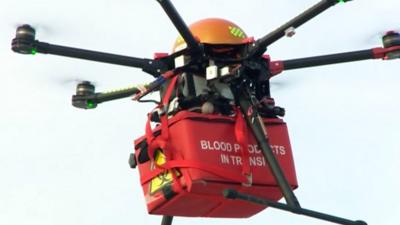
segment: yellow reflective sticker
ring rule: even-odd
[[[232,36],[233,35],[235,37],[241,38],[245,38],[245,34],[240,28],[236,27],[229,26],[229,30]]]
[[[158,191],[166,185],[170,184],[173,180],[173,178],[172,174],[170,170],[165,171],[165,172],[158,175],[151,180],[150,185],[150,194],[153,194]],[[166,161],[166,156],[160,151],[156,151],[154,159],[154,163],[158,165],[163,165]],[[151,166],[151,170],[155,170],[155,166],[153,163]],[[180,176],[180,175],[179,171],[175,170],[173,171],[176,171],[176,176]]]

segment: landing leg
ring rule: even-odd
[[[163,216],[162,220],[161,225],[172,225],[173,217],[174,216]]]
[[[251,128],[252,132],[258,143],[266,160],[271,171],[285,199],[287,204],[292,207],[300,207],[299,202],[296,197],[284,174],[282,169],[274,155],[272,150],[269,144],[268,135],[264,126],[261,116],[259,115],[255,106],[257,100],[243,87],[237,91],[233,85],[232,90],[233,93],[240,93],[235,96],[237,102],[240,107],[240,109],[244,116],[247,121],[248,126]]]
[[[228,189],[224,191],[224,196],[229,199],[238,199],[252,202],[257,204],[264,205],[269,207],[291,212],[297,214],[311,217],[327,221],[334,223],[345,225],[367,225],[366,222],[360,220],[354,221],[339,217],[319,212],[299,207],[292,207],[286,204],[283,204],[278,202],[260,198],[250,195],[238,192],[234,190]]]
[[[247,87],[231,85],[232,93],[236,93],[235,98],[236,102],[247,121],[247,123],[258,143],[273,175],[286,201],[286,205],[281,203],[238,192],[234,190],[225,190],[224,193],[225,198],[234,199],[238,199],[252,202],[258,204],[263,205],[282,210],[289,211],[293,213],[307,216],[343,225],[368,225],[363,221],[354,221],[339,217],[311,210],[307,209],[301,207],[289,183],[284,174],[282,169],[274,155],[272,150],[269,144],[268,135],[261,117],[257,111],[257,100]]]

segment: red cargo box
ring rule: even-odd
[[[278,187],[254,138],[249,131],[247,135],[248,140],[247,153],[243,154],[241,146],[236,139],[234,130],[235,126],[235,117],[210,115],[181,111],[168,121],[168,146],[164,153],[156,152],[154,158],[143,162],[143,155],[147,156],[148,151],[145,136],[135,140],[135,155],[138,161],[142,161],[138,166],[143,190],[147,204],[148,212],[152,214],[194,217],[213,217],[242,218],[249,217],[263,210],[266,207],[239,200],[231,200],[223,198],[222,191],[228,188],[260,197],[277,201],[282,198],[282,194]],[[294,190],[297,186],[297,182],[292,153],[286,125],[280,118],[267,118],[263,120],[266,125],[272,150],[281,166],[285,175]],[[242,175],[244,161],[250,164],[252,178],[250,184],[247,176]],[[159,127],[153,130],[153,134],[160,133]],[[155,139],[162,138],[159,134]],[[243,156],[249,159],[243,160]]]

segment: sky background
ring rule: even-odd
[[[99,225],[160,224],[161,217],[147,215],[137,170],[130,170],[127,160],[133,149],[133,140],[143,134],[147,112],[154,106],[147,104],[139,104],[126,99],[99,105],[97,109],[85,111],[71,107],[70,99],[75,90],[75,79],[96,81],[98,91],[152,81],[151,77],[137,69],[47,55],[26,56],[13,53],[9,47],[18,24],[29,23],[37,27],[37,39],[45,42],[133,56],[151,58],[154,52],[169,52],[178,33],[156,1],[140,0],[53,1],[45,0],[0,0],[0,50],[2,87],[0,93],[3,97],[0,112],[0,224],[11,225]],[[399,178],[400,164],[400,108],[399,104],[400,90],[399,61],[368,60],[363,62],[289,71],[272,79],[274,85],[272,92],[277,104],[287,109],[285,120],[288,124],[297,172],[299,187],[295,192],[303,207],[329,213],[351,219],[362,219],[371,224],[397,224],[400,210]],[[294,38],[284,38],[270,47],[268,52],[274,60],[381,47],[379,32],[400,28],[398,11],[400,4],[399,0],[356,0],[349,3],[337,5],[298,29]],[[206,17],[220,17],[234,21],[250,36],[261,37],[317,2],[316,0],[289,1],[251,0],[247,1],[209,0],[196,1],[174,0],[174,5],[188,24]],[[269,209],[246,220],[176,218],[173,224],[275,224],[317,225],[330,223]]]

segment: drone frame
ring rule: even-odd
[[[140,98],[155,90],[172,77],[183,72],[196,69],[205,57],[205,46],[196,40],[170,0],[157,0],[187,44],[187,48],[170,55],[166,54],[156,55],[155,59],[137,58],[51,44],[35,40],[35,30],[27,25],[18,28],[16,37],[12,42],[12,50],[18,53],[27,54],[43,53],[70,57],[139,68],[157,78],[147,86],[145,91],[132,87],[104,93],[95,93],[93,87],[88,83],[82,86],[72,98],[72,102],[75,107],[87,109],[94,108],[100,103],[136,95]],[[322,0],[315,5],[270,33],[255,41],[250,39],[239,62],[262,60],[268,72],[268,78],[287,70],[340,63],[372,59],[390,59],[399,57],[400,49],[400,42],[398,37],[392,45],[357,51],[278,61],[271,61],[268,55],[264,55],[267,47],[286,35],[291,35],[293,30],[305,23],[329,8],[341,2],[345,3],[352,0]],[[246,120],[261,149],[269,167],[285,199],[286,204],[276,202],[241,193],[234,190],[224,190],[224,198],[243,200],[323,220],[345,225],[367,225],[364,221],[354,221],[302,208],[287,180],[269,145],[266,130],[259,114],[256,108],[257,102],[246,84],[246,74],[240,69],[234,75],[237,79],[231,79],[230,87],[235,96],[235,100]],[[193,60],[184,65],[176,68],[174,64],[174,59],[183,55],[190,55]],[[164,215],[160,225],[172,225],[173,216]],[[248,115],[249,110],[254,113]],[[390,57],[390,53],[395,56]]]

